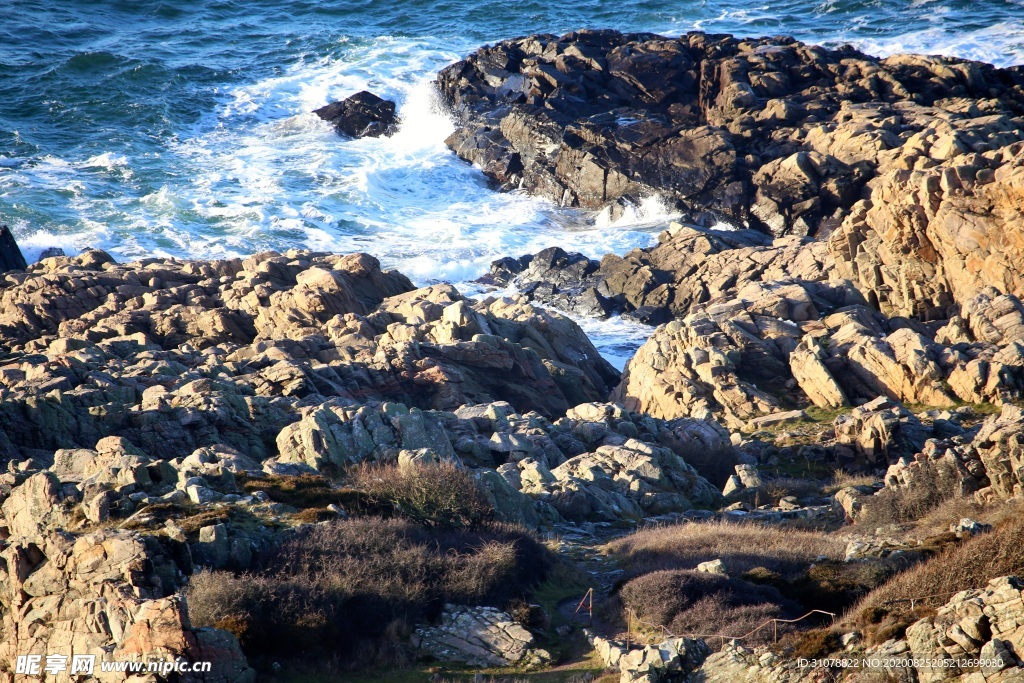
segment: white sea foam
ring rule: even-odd
[[[491,190],[480,171],[457,159],[444,144],[454,125],[438,102],[431,82],[438,69],[476,46],[469,43],[439,46],[435,40],[385,36],[374,40],[340,39],[327,55],[296,56],[295,63],[272,76],[226,89],[218,105],[161,144],[159,162],[133,153],[93,148],[79,156],[0,157],[0,199],[19,209],[36,201],[60,207],[51,213],[27,211],[24,218],[11,219],[29,259],[52,245],[73,253],[86,246],[104,247],[123,260],[150,255],[228,257],[271,248],[303,247],[327,251],[368,251],[421,284],[441,280],[464,284],[485,272],[492,260],[557,246],[595,258],[647,245],[678,214],[658,196],[646,197],[612,221],[610,212],[594,213],[562,209],[545,200]],[[1003,64],[1024,63],[1024,25],[1007,22],[983,28],[952,30],[940,20],[932,27],[889,36],[866,25],[872,15],[864,14],[840,23],[845,29],[803,37],[831,44],[849,42],[870,53],[885,55],[903,51],[952,54]],[[364,89],[397,101],[401,125],[391,138],[345,140],[310,111]],[[664,33],[749,26],[758,35],[778,17],[776,5],[762,3],[724,10],[701,22],[674,21]],[[649,328],[617,319],[582,323],[604,353],[620,364],[649,333]],[[936,0],[912,0],[917,12],[934,12],[945,6]],[[835,2],[823,2],[813,8],[823,16],[844,11]],[[145,163],[167,169],[155,181]],[[720,222],[715,229],[734,229]]]
[[[599,212],[594,219],[595,228],[632,228],[647,227],[666,224],[679,218],[681,214],[666,200],[661,196],[656,194],[641,199],[639,204],[628,203],[617,218],[612,221],[611,214],[611,207],[607,207]]]
[[[1024,22],[1004,22],[973,30],[960,29],[954,30],[938,27],[883,37],[871,37],[860,35],[838,34],[832,42],[848,42],[865,52],[881,56],[887,56],[900,53],[938,54],[982,61],[1002,67],[1024,64]]]

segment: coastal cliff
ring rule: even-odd
[[[1020,498],[1024,484],[1024,254],[1024,71],[941,57],[869,57],[850,48],[828,50],[790,40],[584,31],[503,41],[441,71],[437,82],[459,122],[447,144],[505,188],[525,190],[570,206],[600,209],[658,194],[688,219],[665,226],[655,246],[596,261],[557,248],[497,260],[481,282],[517,289],[469,299],[448,283],[419,287],[372,256],[295,250],[219,260],[144,259],[122,264],[100,249],[42,259],[0,277],[0,683],[19,681],[18,656],[70,652],[120,660],[158,658],[213,662],[212,671],[180,675],[185,682],[280,680],[280,662],[330,661],[331,675],[432,662],[434,680],[480,668],[541,670],[570,661],[585,642],[626,682],[862,679],[859,672],[800,668],[798,655],[976,657],[1002,664],[874,672],[908,681],[1011,681],[1022,676]],[[619,373],[570,317],[545,305],[587,316],[625,315],[652,325],[651,337]],[[586,594],[599,603],[586,632],[571,610]],[[165,680],[107,672],[97,680]],[[38,674],[42,681],[72,680],[60,672]],[[781,628],[782,644],[759,629]]]

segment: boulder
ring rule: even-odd
[[[441,661],[462,663],[477,667],[536,666],[549,662],[552,657],[545,651],[535,647],[534,635],[514,621],[510,615],[494,608],[446,605],[439,625],[417,628],[413,638],[413,644],[425,653]]]
[[[398,122],[395,103],[381,98],[367,91],[361,91],[341,101],[334,102],[315,110],[314,114],[331,124],[339,134],[352,138],[389,136],[397,130]]]
[[[26,270],[27,264],[8,226],[2,225],[0,228],[0,273],[15,270]]]
[[[845,450],[837,450],[840,456],[850,459],[859,459],[876,465],[887,463],[904,455],[910,455],[921,451],[930,431],[921,424],[920,420],[901,405],[881,397],[836,418],[833,424],[837,446],[844,446]]]

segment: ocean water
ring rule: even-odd
[[[479,172],[456,158],[442,143],[453,127],[435,100],[429,84],[438,70],[483,44],[528,33],[607,27],[677,35],[693,29],[749,35],[786,35],[828,45],[850,43],[876,55],[904,51],[949,54],[1005,65],[1024,64],[1024,0],[724,0],[720,2],[512,0],[506,2],[325,0],[169,0],[143,3],[130,0],[9,0],[0,7],[0,223],[9,224],[30,260],[53,245],[70,253],[89,246],[104,248],[122,260],[154,255],[209,258],[296,247],[340,251],[366,250],[421,284],[441,280],[460,284],[485,272],[491,260],[556,245],[595,256],[647,245],[671,217],[655,196],[615,223],[599,214],[564,209],[526,195],[493,192]],[[403,124],[392,139],[343,140],[309,111],[363,89],[398,101]],[[622,321],[585,323],[602,350],[619,366],[648,330]]]

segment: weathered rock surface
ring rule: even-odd
[[[685,416],[718,418],[731,427],[740,428],[753,418],[812,403],[826,409],[882,399],[950,408],[959,402],[1004,404],[1020,399],[1024,385],[1024,348],[1016,333],[1021,319],[1017,297],[989,292],[972,298],[966,315],[938,329],[903,319],[886,319],[861,306],[843,307],[822,318],[789,320],[759,309],[747,299],[703,306],[685,317],[658,328],[625,367],[622,381],[611,396],[629,409],[668,419]],[[992,324],[993,317],[1003,328]]]
[[[331,103],[314,111],[317,116],[333,125],[339,134],[349,137],[378,137],[390,135],[396,130],[398,122],[395,103],[381,98],[367,91],[361,91],[341,101]]]
[[[213,629],[191,629],[183,600],[172,594],[182,576],[167,546],[130,532],[106,530],[77,537],[62,531],[44,531],[28,536],[13,536],[4,541],[0,556],[0,607],[2,611],[0,662],[6,662],[0,681],[13,682],[13,662],[18,654],[63,655],[95,655],[97,660],[91,681],[125,681],[125,672],[101,672],[99,662],[149,659],[213,662],[210,673],[184,675],[181,680],[208,683],[239,683],[255,681],[255,672],[249,668],[233,634]],[[45,676],[46,681],[73,681],[66,671]]]
[[[874,464],[884,464],[898,457],[915,453],[922,449],[931,431],[921,424],[920,420],[901,405],[880,397],[836,418],[833,424],[839,458],[849,460],[859,459]]]
[[[440,72],[438,86],[461,118],[458,130],[447,140],[450,147],[504,187],[525,189],[566,205],[593,208],[655,194],[677,203],[694,221],[711,223],[720,218],[777,234],[813,235],[843,223],[868,179],[906,169],[924,170],[954,158],[967,166],[967,155],[985,154],[1021,139],[1016,117],[1024,111],[1021,73],[957,59],[900,55],[881,60],[850,49],[828,50],[787,39],[745,39],[694,32],[675,39],[649,34],[623,34],[613,31],[580,31],[562,36],[534,35],[488,46]]]
[[[471,303],[447,285],[415,290],[401,274],[381,271],[376,260],[366,255],[334,256],[304,252],[266,253],[243,260],[199,263],[157,259],[126,265],[115,264],[105,253],[92,251],[74,258],[60,257],[44,260],[22,273],[7,273],[0,285],[0,333],[11,349],[1,366],[0,457],[22,459],[34,449],[89,448],[106,435],[121,435],[157,458],[184,456],[205,445],[224,443],[261,460],[276,450],[275,440],[282,427],[299,418],[298,409],[332,397],[355,402],[369,399],[398,401],[420,408],[456,409],[463,404],[505,400],[518,409],[558,417],[573,404],[603,399],[618,377],[576,325],[564,317],[508,298]]]
[[[846,281],[837,278],[833,261],[825,243],[791,238],[771,239],[756,231],[698,229],[675,223],[659,235],[657,246],[633,250],[621,257],[609,253],[599,263],[554,247],[532,256],[496,261],[483,281],[504,285],[514,283],[523,294],[534,300],[583,315],[602,317],[618,311],[652,324],[683,317],[698,309],[721,304],[740,306],[752,314],[771,315],[794,321],[813,320],[840,307],[864,302],[860,294]]]
[[[692,673],[697,670],[712,651],[704,641],[687,638],[671,638],[660,643],[639,648],[631,649],[624,643],[604,638],[588,632],[588,639],[606,666],[618,668],[620,672],[620,683],[669,683],[673,681],[687,681]]]
[[[858,203],[829,241],[842,276],[852,278],[873,304],[888,314],[943,319],[951,306],[962,303],[986,286],[1009,294],[1024,295],[1024,284],[1020,264],[1024,258],[1022,225],[1024,212],[1024,144],[1018,142],[1022,128],[1019,118],[1012,120],[993,112],[1001,132],[956,129],[940,133],[943,125],[931,127],[918,143],[924,148],[905,168],[889,171],[872,183],[870,198]],[[939,143],[949,146],[950,159],[928,157]]]
[[[535,647],[534,635],[514,621],[510,615],[494,608],[446,605],[439,626],[418,628],[413,637],[414,646],[440,661],[465,663],[477,667],[536,666],[549,662],[552,656],[544,650]]]
[[[915,669],[916,681],[931,682],[954,680],[967,682],[982,681],[1017,681],[1024,678],[1020,654],[1024,649],[1020,624],[1022,593],[1023,586],[1017,577],[1001,577],[989,581],[986,587],[961,592],[955,595],[931,617],[922,619],[907,628],[905,639],[889,647],[903,648],[907,656],[923,663]],[[984,666],[959,668],[955,662],[978,658],[985,661]],[[939,658],[953,661],[953,666],[939,667],[924,666],[925,662]]]

